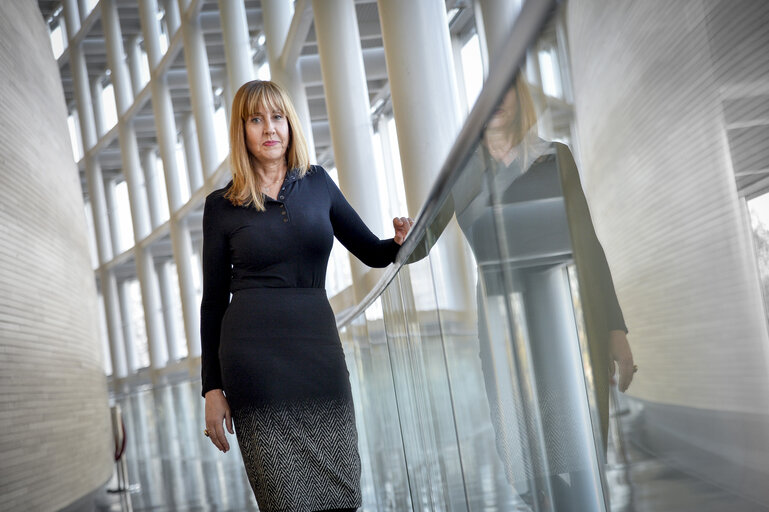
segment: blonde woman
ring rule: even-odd
[[[230,449],[225,430],[236,434],[248,476],[261,512],[286,511],[356,510],[361,504],[359,455],[349,377],[333,314],[324,287],[328,260],[334,236],[367,266],[384,267],[392,263],[413,222],[407,218],[394,218],[395,238],[382,241],[370,232],[322,167],[310,164],[305,139],[292,102],[284,90],[273,82],[254,80],[243,85],[234,96],[230,126],[231,182],[206,197],[203,221],[203,297],[201,307],[202,393],[205,398],[206,434],[223,453]]]

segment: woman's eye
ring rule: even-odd
[[[274,119],[279,120],[283,118],[284,117],[280,114],[276,114],[272,117],[274,117]]]
[[[255,117],[250,120],[255,123],[260,121],[262,120],[258,117]]]

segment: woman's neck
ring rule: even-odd
[[[483,143],[492,158],[497,161],[502,163],[506,166],[510,165],[517,155],[516,146],[519,141],[514,140],[513,135],[509,130],[493,130],[487,129],[484,135]]]
[[[283,180],[287,171],[287,164],[284,158],[273,162],[261,163],[261,162],[255,165],[255,171],[257,174],[262,185],[270,185]]]

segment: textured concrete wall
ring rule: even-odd
[[[766,324],[748,227],[737,191],[724,119],[724,91],[730,81],[742,79],[742,68],[752,68],[765,46],[756,55],[743,41],[760,41],[768,33],[756,11],[766,11],[765,2],[746,1],[735,2],[693,0],[670,2],[644,2],[596,0],[571,0],[568,6],[568,26],[576,104],[577,142],[586,187],[598,232],[606,249],[627,319],[636,359],[642,370],[635,380],[630,394],[655,402],[726,411],[765,412],[769,403]]]
[[[99,340],[97,298],[93,273],[90,264],[82,194],[76,167],[72,162],[62,87],[46,29],[35,1],[3,2],[0,18],[0,206],[0,433],[0,510],[58,510],[102,484],[111,475],[111,436],[106,383]]]
[[[643,429],[631,440],[707,479],[769,505],[769,489],[763,484],[769,476],[769,388],[767,324],[746,213],[736,185],[735,167],[757,148],[766,148],[766,141],[728,127],[736,104],[765,104],[769,99],[769,28],[769,3],[750,0],[711,0],[651,1],[569,0],[568,25],[576,108],[577,149],[581,157],[583,181],[600,238],[604,244],[629,328],[634,354],[640,369],[629,392],[643,409]]]

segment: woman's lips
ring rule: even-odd
[[[277,141],[267,141],[263,144],[266,146],[274,146],[279,144],[279,142]]]

